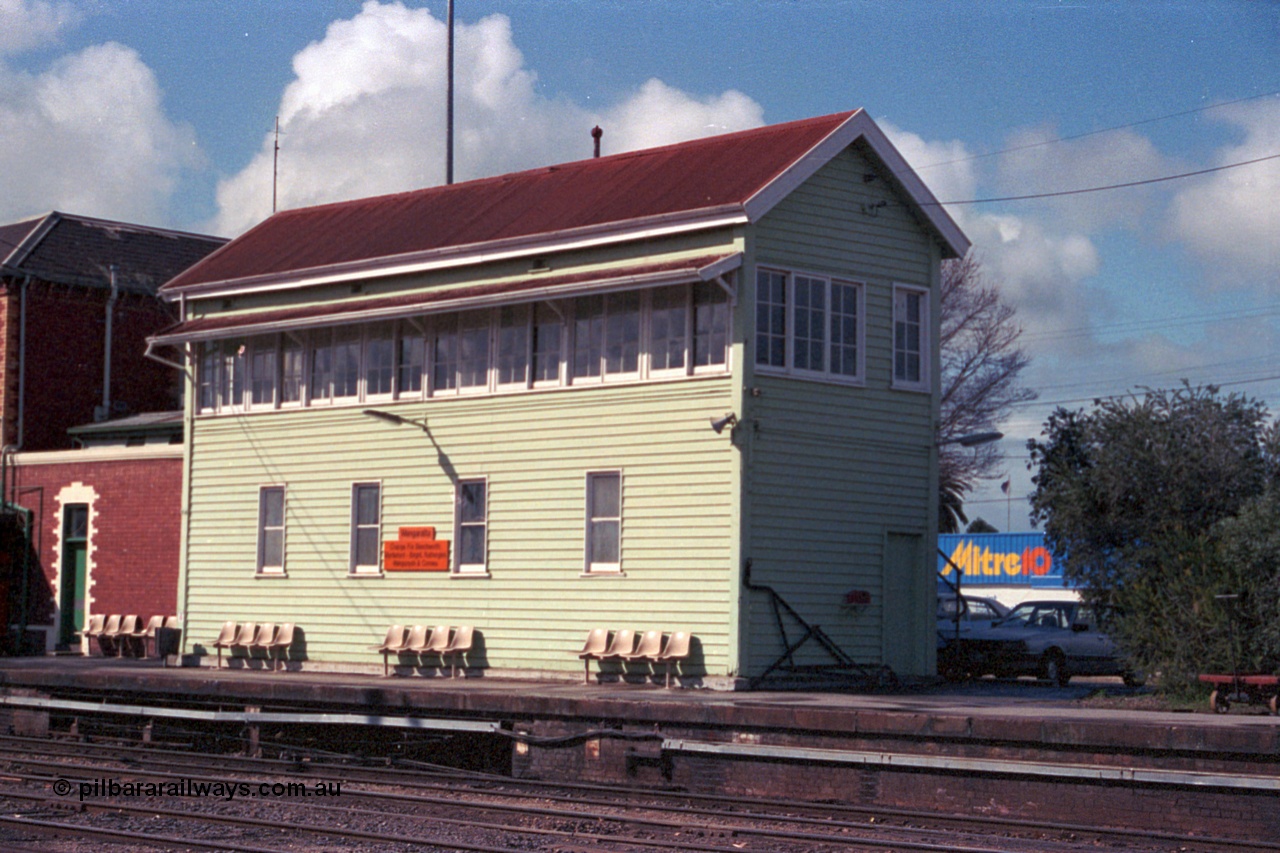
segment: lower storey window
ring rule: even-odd
[[[483,573],[487,571],[487,481],[483,479],[461,480],[456,487],[455,510],[455,570],[459,573]]]
[[[284,572],[285,514],[285,488],[281,486],[270,486],[260,488],[258,530],[258,548],[257,571],[263,574]]]
[[[586,572],[620,572],[621,496],[621,472],[588,472],[586,488]]]
[[[380,518],[381,486],[376,483],[357,483],[352,488],[351,550],[350,572],[354,574],[378,573],[380,568]]]

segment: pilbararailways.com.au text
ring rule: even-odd
[[[115,779],[103,778],[75,783],[65,779],[57,779],[52,786],[55,794],[65,797],[77,792],[80,801],[93,798],[134,797],[174,797],[215,798],[228,801],[240,798],[332,797],[341,796],[341,782],[332,781],[302,782],[212,782],[189,779],[165,782],[121,782]]]

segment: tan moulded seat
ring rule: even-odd
[[[240,624],[239,628],[233,640],[229,643],[228,648],[234,653],[235,649],[240,648],[248,650],[257,636],[257,624],[253,622],[246,622]]]
[[[279,659],[280,663],[284,664],[294,642],[295,624],[286,622],[281,624],[270,644],[266,645],[267,655],[271,659],[273,650],[280,650]],[[273,660],[273,672],[275,668],[275,660]]]
[[[141,636],[143,640],[143,656],[149,656],[148,646],[155,641],[156,631],[164,625],[164,617],[161,615],[155,615],[150,618],[141,632]]]
[[[608,649],[609,633],[608,628],[594,628],[589,632],[582,649],[577,655],[584,661],[584,684],[589,684],[589,669],[591,660],[598,659]]]
[[[95,641],[98,641],[105,627],[105,616],[101,614],[91,614],[88,619],[88,623],[86,627],[81,633],[91,644]],[[87,652],[92,654],[92,645],[89,645]]]
[[[626,661],[639,660],[650,660],[656,658],[662,649],[663,631],[649,630],[644,633],[635,649],[629,653],[619,654],[618,658]]]
[[[454,632],[452,639],[446,647],[440,651],[442,659],[454,658],[454,662],[450,664],[451,676],[457,677],[458,661],[464,661],[465,654],[471,650],[474,631],[473,626],[459,626]]]
[[[433,656],[440,657],[442,667],[444,662],[443,651],[448,648],[452,629],[449,625],[437,625],[430,629],[427,641],[417,652],[420,662],[425,662],[426,658]]]
[[[370,646],[369,648],[382,653],[384,660],[384,676],[389,675],[389,669],[388,658],[391,653],[398,653],[405,649],[405,629],[403,625],[393,624],[389,628],[381,645]]]
[[[236,637],[237,631],[237,623],[234,621],[225,621],[218,636],[213,644],[217,651],[218,656],[217,661],[217,667],[220,668],[223,649],[230,648]]]
[[[262,649],[266,658],[270,658],[270,649],[275,641],[276,629],[275,623],[267,622],[260,625],[254,638],[247,647],[247,653],[251,659],[254,649]]]
[[[665,687],[670,688],[671,669],[673,663],[678,663],[687,658],[690,652],[691,634],[686,631],[675,631],[670,636],[663,651],[657,656],[656,661],[665,664]]]

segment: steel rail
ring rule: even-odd
[[[450,770],[436,775],[455,784],[422,781],[420,769],[412,773],[387,767],[371,771],[344,765],[309,763],[307,773],[297,772],[297,761],[227,756],[192,756],[188,753],[168,753],[182,760],[167,762],[154,760],[164,751],[137,747],[101,746],[105,750],[118,750],[143,755],[153,766],[186,767],[219,763],[243,773],[235,765],[267,765],[272,773],[288,778],[350,782],[353,774],[366,783],[456,793],[458,780],[482,781],[510,787],[544,789],[540,792],[523,790],[483,793],[515,799],[534,799],[617,808],[647,809],[655,806],[546,794],[545,789],[575,790],[661,800],[698,801],[750,808],[758,805],[823,813],[837,812],[883,819],[916,820],[936,825],[959,825],[989,830],[1052,833],[1063,832],[1136,840],[1194,843],[1230,849],[1280,850],[1280,843],[1112,828],[1078,824],[983,816],[945,815],[925,811],[790,800],[761,802],[733,796],[656,790],[645,791],[606,785],[517,779],[490,774]],[[664,806],[665,811],[694,815],[798,823],[811,823],[827,827],[835,825],[829,818],[804,817],[765,812],[702,808],[694,806]],[[0,736],[0,752],[6,740],[47,747],[49,743],[41,739]],[[316,770],[336,775],[315,775]],[[55,762],[48,765],[59,768],[66,766]],[[42,763],[28,758],[25,763]],[[864,824],[847,824],[856,828]]]
[[[962,846],[951,840],[943,844],[899,838],[890,840],[865,836],[869,824],[809,819],[798,821],[787,815],[711,812],[718,818],[780,823],[817,823],[830,830],[851,830],[860,834],[856,837],[819,833],[766,829],[734,823],[706,823],[599,813],[583,813],[581,800],[572,801],[578,808],[571,810],[517,806],[499,803],[466,801],[456,797],[430,797],[382,792],[351,790],[342,794],[385,802],[398,802],[413,805],[430,805],[560,819],[604,821],[681,832],[700,831],[705,833],[760,837],[776,841],[825,844],[840,847],[865,847],[928,851],[969,851],[973,853],[1008,850],[1009,838],[1003,838],[999,847]],[[193,776],[127,768],[120,771],[124,775],[146,778],[189,779]],[[640,846],[675,847],[679,849],[722,849],[729,853],[735,848],[709,848],[700,844],[691,848],[654,842],[648,839],[628,838],[624,842]],[[907,827],[889,827],[881,825],[875,831],[918,835],[927,832],[935,835],[939,830]],[[14,762],[53,766],[62,772],[75,766],[37,760]],[[453,790],[455,794],[468,795],[507,796],[502,793]],[[328,810],[335,808],[309,803],[289,803],[293,807]],[[605,802],[604,807],[640,809],[653,807]],[[431,817],[442,822],[479,826],[476,822]],[[1111,835],[1106,829],[1087,828],[1088,834],[1103,837]],[[405,818],[401,813],[377,811],[376,816]],[[598,840],[613,843],[622,840],[615,836],[598,836]],[[102,775],[102,768],[78,767],[92,774]],[[505,824],[497,824],[502,831],[522,832]],[[1192,839],[1177,836],[1173,841],[1184,844]],[[587,838],[588,832],[568,834],[576,838]],[[206,779],[225,781],[225,777],[202,777]],[[1242,849],[1241,845],[1231,842],[1230,849]],[[1023,838],[1023,843],[1032,844],[1036,839]],[[49,781],[49,777],[31,777],[37,780]],[[396,782],[381,782],[386,786],[394,786]],[[295,774],[277,774],[288,778]]]
[[[335,826],[324,826],[289,823],[286,829],[317,835],[398,844],[424,845],[473,853],[524,853],[519,848],[487,846],[452,840],[441,840],[386,833],[377,833]],[[137,806],[79,801],[75,804],[77,808],[101,812],[120,812],[148,816],[160,816],[192,822],[204,822],[279,831],[285,828],[280,821],[218,814],[210,812],[194,812],[151,806]],[[6,798],[37,802],[55,808],[67,808],[67,801],[28,792],[0,789],[0,799]],[[72,824],[64,824],[71,831],[89,829],[96,832],[121,833],[117,830],[104,830]],[[220,842],[216,844],[198,844],[216,850],[227,849],[227,845]],[[128,840],[147,841],[151,836],[139,834]],[[278,848],[265,848],[262,853],[278,853]],[[0,816],[0,820],[14,820],[19,823],[26,823],[28,819],[6,819]],[[263,848],[251,848],[256,851]]]

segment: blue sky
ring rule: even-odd
[[[1280,152],[1280,4],[1254,2],[922,2],[659,0],[457,0],[459,84],[457,174],[462,179],[590,156],[590,126],[603,125],[607,152],[861,107],[880,123],[941,200],[961,200],[1077,189],[1199,171]],[[443,181],[443,1],[241,0],[0,0],[0,223],[54,209],[231,236],[271,212],[271,126],[281,116],[280,199],[286,207],[431,185]],[[968,509],[1003,528],[1025,529],[1025,445],[1054,403],[1190,381],[1217,382],[1280,405],[1280,375],[1276,300],[1280,279],[1280,159],[1177,181],[1062,198],[951,207],[1005,298],[1017,307],[1033,362],[1026,379],[1042,396],[1001,426],[1014,502],[1006,505],[995,483],[975,493]]]

